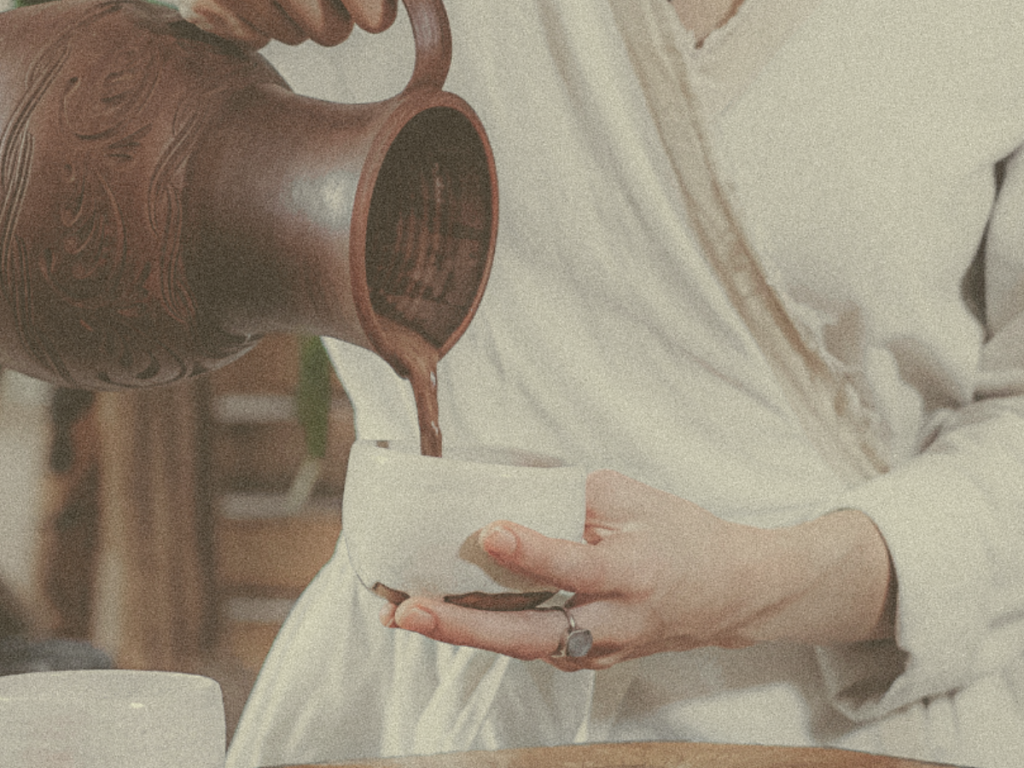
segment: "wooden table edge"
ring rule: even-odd
[[[266,768],[355,768],[968,768],[951,765],[828,747],[800,747],[722,744],[694,742],[617,742],[487,751],[454,752],[433,755],[367,759],[344,763],[292,764]]]

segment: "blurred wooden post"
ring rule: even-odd
[[[127,393],[101,393],[97,398],[101,516],[93,618],[94,641],[113,655],[119,667],[189,671],[208,649],[212,603],[212,578],[209,545],[210,517],[204,482],[199,393],[203,383],[187,383],[177,386]]]

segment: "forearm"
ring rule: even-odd
[[[842,510],[797,526],[759,533],[751,545],[753,553],[749,560],[751,593],[748,619],[735,631],[743,643],[786,641],[828,645],[889,638],[894,634],[896,582],[886,545],[879,531],[867,516],[854,510]]]

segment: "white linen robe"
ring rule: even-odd
[[[762,261],[811,341],[844,370],[883,432],[894,470],[851,488],[838,478],[799,428],[768,367],[697,248],[664,148],[605,0],[490,3],[448,0],[456,51],[448,87],[476,107],[494,143],[501,193],[500,235],[493,273],[477,318],[439,368],[442,428],[447,441],[496,443],[557,454],[591,468],[610,467],[700,504],[723,518],[761,526],[792,524],[847,506],[869,514],[886,537],[898,579],[897,640],[826,649],[783,644],[656,655],[597,673],[562,674],[542,662],[525,663],[380,627],[378,599],[357,584],[341,548],[299,601],[268,658],[230,751],[229,768],[403,754],[592,741],[666,739],[841,746],[987,767],[1018,765],[1024,746],[1024,176],[1013,154],[1024,139],[1024,5],[1017,0],[747,0],[734,18],[697,49],[681,26],[675,32],[705,105],[723,183]],[[341,101],[380,98],[401,89],[412,62],[408,24],[378,36],[359,35],[335,49],[270,47],[269,56],[297,91]],[[332,341],[331,354],[355,407],[360,438],[415,437],[416,422],[408,385],[366,351]],[[1005,179],[997,191],[996,164],[1005,158]],[[974,258],[985,239],[985,262]]]

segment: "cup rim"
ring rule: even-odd
[[[0,700],[25,699],[49,700],[87,692],[93,696],[119,697],[123,695],[169,700],[176,694],[192,696],[197,692],[221,688],[213,678],[195,674],[155,670],[102,669],[98,670],[51,670],[0,676]],[[123,685],[121,689],[110,688],[111,683]]]
[[[484,443],[445,443],[443,456],[439,457],[421,454],[419,441],[409,438],[385,440],[359,439],[352,444],[350,453],[363,453],[374,454],[394,460],[433,462],[442,461],[449,465],[495,465],[535,470],[576,468],[578,465],[562,457],[530,449]]]

